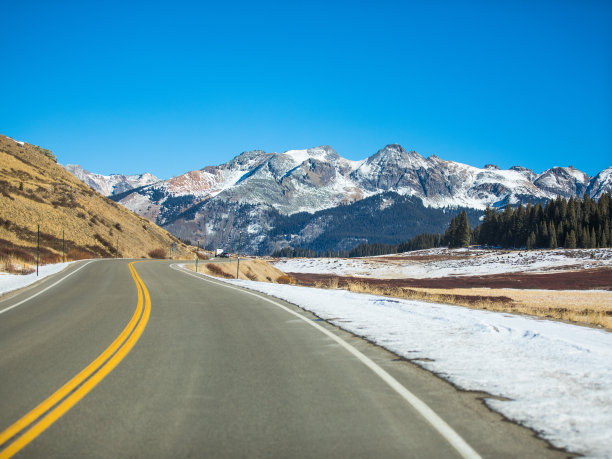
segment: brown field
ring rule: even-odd
[[[97,257],[114,257],[118,246],[118,257],[148,257],[150,252],[162,250],[169,254],[171,244],[176,243],[175,258],[191,258],[192,249],[163,229],[94,191],[56,163],[48,151],[29,144],[20,145],[5,136],[0,135],[0,269],[15,272],[26,269],[36,262],[37,225],[40,225],[40,262],[44,264],[62,262],[62,245],[67,260]]]
[[[612,269],[600,269],[544,274],[532,274],[512,273],[488,276],[469,276],[429,279],[376,279],[324,274],[288,273],[298,285],[312,286],[322,288],[342,288],[350,291],[458,305],[472,308],[531,315],[544,318],[612,329]],[[513,287],[497,287],[498,283],[510,285]]]
[[[312,285],[321,280],[325,281],[330,277],[339,277],[341,284],[344,279],[355,279],[373,285],[418,288],[445,289],[488,288],[521,289],[568,290],[605,290],[612,291],[612,268],[594,268],[575,271],[571,271],[544,273],[511,273],[471,276],[461,276],[430,278],[411,278],[393,279],[359,278],[348,276],[332,276],[328,274],[298,273],[290,273],[305,285]]]

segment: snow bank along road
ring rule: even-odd
[[[18,454],[24,457],[405,457],[566,457],[526,430],[506,421],[479,402],[479,393],[461,392],[425,371],[327,323],[290,304],[171,268],[169,261],[129,262],[125,260],[107,260],[76,264],[33,287],[0,302],[0,390],[0,458]]]
[[[470,309],[461,307],[353,293],[342,290],[329,290],[238,280],[224,280],[229,283],[246,287],[292,302],[345,329],[369,340],[444,377],[462,389],[484,391],[497,397],[487,397],[485,403],[509,418],[533,429],[556,446],[591,457],[612,458],[612,386],[612,334],[604,330],[517,315]]]

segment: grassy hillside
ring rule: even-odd
[[[56,163],[55,157],[50,151],[26,143],[22,144],[0,134],[0,260],[0,269],[6,269],[12,260],[22,264],[35,262],[37,234],[37,225],[40,225],[40,253],[42,263],[62,261],[62,230],[65,235],[65,252],[68,259],[99,257],[114,257],[118,240],[119,257],[149,257],[152,251],[165,252],[169,256],[172,243],[176,244],[175,257],[191,257],[189,247],[164,230],[94,191]]]

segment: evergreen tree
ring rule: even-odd
[[[497,212],[492,210],[489,206],[486,207],[483,222],[479,227],[480,228],[478,240],[479,240],[481,244],[488,245],[493,244],[493,237],[495,229],[496,222]]]
[[[471,240],[471,230],[468,219],[465,209],[459,216],[458,230],[458,242],[460,247],[469,247]]]
[[[578,237],[577,246],[583,248],[584,248],[588,247],[588,243],[589,237],[586,227],[582,227],[582,228],[578,233]]]
[[[544,247],[548,245],[549,241],[549,236],[548,225],[545,221],[540,221],[538,225],[538,233],[536,236],[536,245],[539,247]]]
[[[600,240],[599,247],[608,247],[612,244],[612,240],[610,240],[610,230],[609,226],[608,221],[605,221],[602,230],[602,235]]]
[[[518,207],[513,213],[512,218],[513,221],[512,226],[512,247],[521,247],[526,245],[526,240],[528,236],[526,233],[526,223],[525,210],[521,203]]]
[[[574,230],[572,228],[566,238],[564,247],[570,249],[575,249],[576,247],[576,235]]]
[[[449,248],[454,248],[458,246],[457,243],[456,239],[457,231],[457,219],[456,217],[451,220],[451,221],[445,233],[445,239]]]
[[[562,220],[558,225],[557,228],[556,234],[556,238],[558,242],[558,246],[564,246],[565,240],[565,230],[564,225]]]
[[[465,209],[459,215],[452,219],[445,234],[445,239],[449,248],[469,247],[471,240],[471,230]]]
[[[532,231],[528,237],[527,240],[526,244],[526,248],[529,250],[534,248],[535,247],[536,239],[535,233]]]
[[[558,245],[556,234],[557,234],[555,226],[553,222],[550,223],[549,236],[549,243],[548,248],[553,249],[557,249]]]

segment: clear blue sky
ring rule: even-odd
[[[0,133],[54,150],[62,163],[77,163],[94,172],[151,172],[163,178],[226,161],[245,150],[282,151],[327,144],[349,159],[364,159],[389,143],[477,166],[493,162],[504,168],[519,164],[539,172],[555,165],[572,165],[591,175],[612,165],[612,2],[608,0],[544,1],[377,1],[187,2],[179,0],[171,2],[77,1],[3,2],[0,36],[2,102],[0,106]]]

